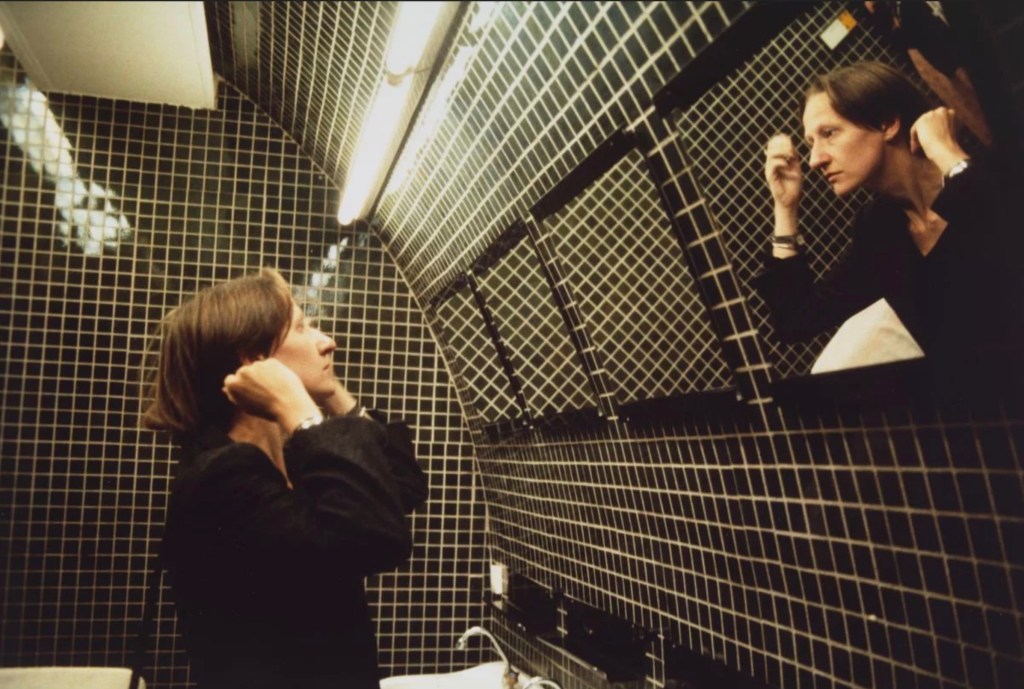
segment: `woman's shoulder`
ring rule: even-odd
[[[262,477],[273,478],[280,473],[272,464],[261,449],[252,444],[234,441],[224,435],[226,442],[196,450],[181,461],[172,489],[174,493],[181,495],[193,495],[238,481],[258,480]]]

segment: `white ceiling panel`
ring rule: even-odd
[[[0,2],[0,25],[13,52],[37,88],[46,93],[62,93],[202,108],[216,108],[216,93],[203,2]]]

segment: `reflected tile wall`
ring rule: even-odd
[[[0,61],[6,116],[0,129],[0,281],[2,373],[2,452],[0,456],[0,620],[0,665],[126,665],[142,609],[149,563],[160,536],[175,455],[168,443],[136,427],[145,351],[157,319],[197,287],[266,265],[279,267],[337,340],[336,370],[363,402],[412,421],[431,486],[431,501],[412,518],[416,547],[410,564],[369,581],[378,623],[382,665],[387,672],[417,672],[476,659],[451,649],[458,634],[480,618],[479,579],[483,572],[482,507],[477,498],[471,448],[446,369],[413,298],[380,243],[365,231],[339,234],[335,219],[337,190],[284,133],[248,99],[226,86],[216,113],[71,97],[35,98],[36,119],[17,117],[14,91],[24,80],[9,51],[2,51]],[[182,687],[188,684],[187,662],[177,635],[173,610],[164,590],[146,675],[150,687]],[[49,153],[33,159],[30,135],[42,133],[48,108],[68,145],[48,139]],[[118,231],[103,234],[111,221]]]

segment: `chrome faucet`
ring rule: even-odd
[[[468,639],[473,636],[484,636],[490,640],[494,648],[504,663],[505,667],[505,674],[507,675],[512,672],[512,667],[510,661],[493,635],[481,626],[474,626],[465,631],[455,644],[457,650],[466,650]]]

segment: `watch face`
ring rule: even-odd
[[[959,162],[952,166],[946,174],[946,179],[950,179],[956,175],[960,173],[968,167],[969,162],[968,158]]]

